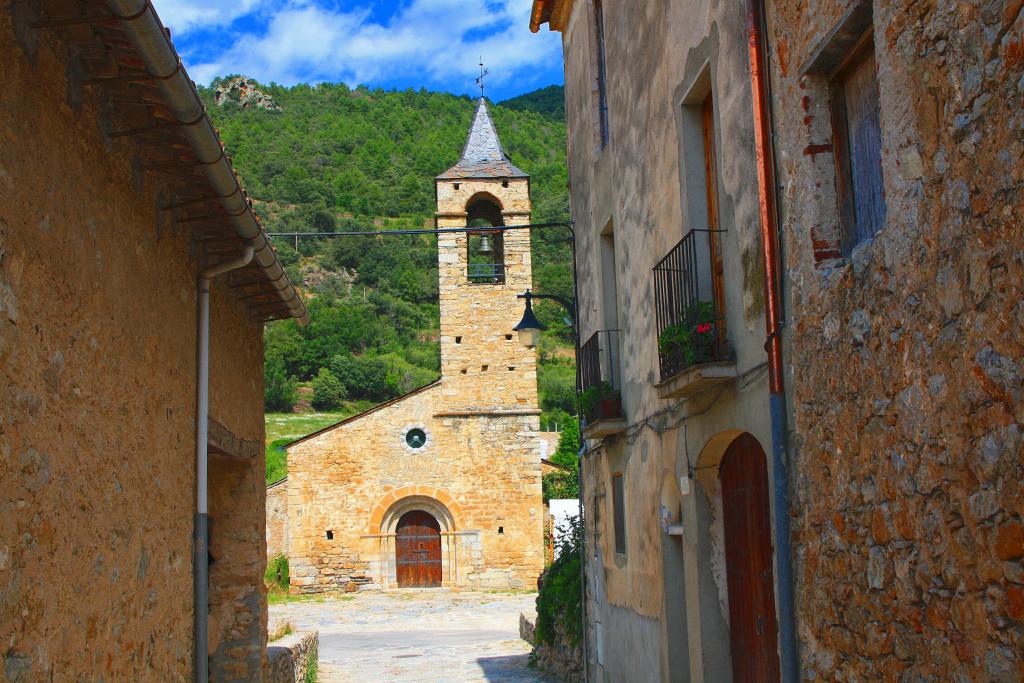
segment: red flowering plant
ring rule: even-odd
[[[678,322],[665,328],[659,336],[659,350],[664,355],[678,355],[684,367],[713,360],[715,343],[717,335],[716,315],[713,303],[708,301],[696,301],[689,305],[680,313]]]

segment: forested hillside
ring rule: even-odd
[[[565,122],[565,111],[564,86],[552,85],[533,92],[503,101],[500,106],[519,111],[532,111],[561,122]]]
[[[394,92],[334,84],[267,87],[233,77],[200,89],[240,176],[270,232],[337,232],[433,227],[434,178],[458,160],[476,103],[469,98],[422,90]],[[321,410],[357,409],[398,395],[436,379],[439,373],[436,241],[432,235],[416,236],[300,238],[297,242],[275,238],[280,257],[293,281],[313,296],[307,301],[313,323],[302,329],[289,320],[270,324],[266,332],[267,409],[288,411],[296,399],[296,385],[312,386],[314,407]],[[530,110],[530,94],[518,99],[519,110],[497,105],[490,108],[504,146],[515,164],[530,173],[535,222],[568,219],[565,127],[550,106],[551,92],[539,91],[540,112]],[[551,327],[542,345],[541,392],[547,419],[562,420],[575,401],[570,336],[559,310],[544,307],[539,314]],[[570,256],[565,231],[534,232],[535,289],[571,296]]]

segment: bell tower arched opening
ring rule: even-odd
[[[471,284],[503,284],[505,279],[505,262],[503,232],[482,230],[469,232],[467,242],[467,279]],[[469,199],[466,206],[467,220],[467,227],[474,228],[499,227],[504,225],[501,202],[488,192],[478,192]]]

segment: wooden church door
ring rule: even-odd
[[[433,516],[423,511],[415,510],[403,514],[398,523],[396,537],[396,579],[399,587],[441,587],[442,578],[441,541],[439,524]]]
[[[765,454],[757,440],[751,434],[743,433],[729,446],[720,466],[730,622],[730,639],[734,682],[739,683],[773,683],[780,678],[777,648],[777,622],[775,608],[768,483]]]

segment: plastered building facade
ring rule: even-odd
[[[223,259],[186,218],[212,211],[205,235],[224,235],[231,258],[242,251],[233,227],[214,205],[168,208],[197,191],[212,194],[186,143],[173,128],[160,129],[174,140],[111,135],[117,131],[169,120],[166,99],[154,88],[125,84],[108,89],[84,84],[86,78],[118,75],[118,64],[140,59],[119,21],[73,28],[74,51],[66,44],[67,33],[32,24],[82,11],[78,3],[17,2],[0,5],[0,60],[7,74],[7,93],[0,111],[0,455],[0,670],[10,683],[57,680],[180,681],[193,680],[193,521],[196,510],[197,276],[202,267]],[[214,281],[211,292],[209,466],[210,557],[209,672],[218,681],[261,681],[266,635],[263,450],[262,312],[238,300],[239,282],[269,283],[262,269],[256,265]],[[182,165],[174,177],[151,167],[172,149]],[[83,46],[100,46],[111,61],[81,59]],[[142,96],[151,104],[142,110],[117,104]]]
[[[440,311],[441,379],[425,387],[293,443],[288,447],[287,546],[292,592],[397,588],[410,585],[516,589],[533,587],[543,566],[543,516],[535,350],[523,347],[511,329],[523,312],[518,296],[532,286],[529,230],[487,235],[488,244],[477,250],[482,234],[443,233],[438,236]],[[499,226],[530,223],[529,179],[503,153],[485,104],[480,101],[461,161],[436,179],[438,228],[465,227],[471,220]],[[411,541],[406,538],[408,520],[419,520]]]
[[[899,680],[1016,681],[1024,677],[1021,393],[1021,249],[1022,13],[1020,3],[804,2],[632,3],[610,0],[535,0],[531,25],[563,32],[572,206],[578,241],[582,339],[602,330],[619,332],[595,343],[601,380],[618,381],[619,413],[596,415],[583,429],[589,445],[584,461],[587,675],[597,681]],[[710,302],[719,307],[735,371],[708,355],[674,376],[665,377],[665,270],[686,271],[696,262],[698,286],[711,274]],[[771,433],[769,383],[759,373],[766,357],[765,220],[781,242],[782,329],[785,432]],[[759,160],[750,48],[759,33],[765,63],[767,155]],[[673,245],[692,230],[718,228],[722,265],[700,237],[673,262]],[[786,611],[779,599],[779,562],[789,556],[794,609]],[[793,530],[788,547],[778,545],[780,495]],[[795,629],[793,668],[787,677],[782,625]],[[755,536],[734,535],[736,508],[750,513]],[[671,396],[686,380],[705,386],[685,399]],[[749,581],[752,565],[769,581]]]
[[[720,468],[727,459],[769,488],[767,391],[756,176],[743,3],[603,3],[602,51],[594,2],[548,2],[542,17],[562,33],[566,68],[566,91],[572,212],[576,228],[583,365],[588,340],[596,340],[602,381],[618,382],[622,413],[615,419],[584,419],[583,501],[585,510],[587,677],[594,681],[726,681],[734,678],[730,641],[730,590],[726,559],[749,565],[726,554],[746,544],[735,529],[727,528],[726,508],[740,509],[723,488]],[[682,247],[694,250],[693,269],[682,261],[668,266],[669,274],[685,274],[699,301],[713,302],[721,347],[712,362],[679,369],[659,357],[659,307],[666,285],[658,268]],[[771,533],[769,497],[748,502],[751,513],[763,520],[765,541]],[[759,559],[760,588],[772,588],[771,541],[767,556]],[[763,620],[767,632],[774,618],[761,605],[745,617]]]

